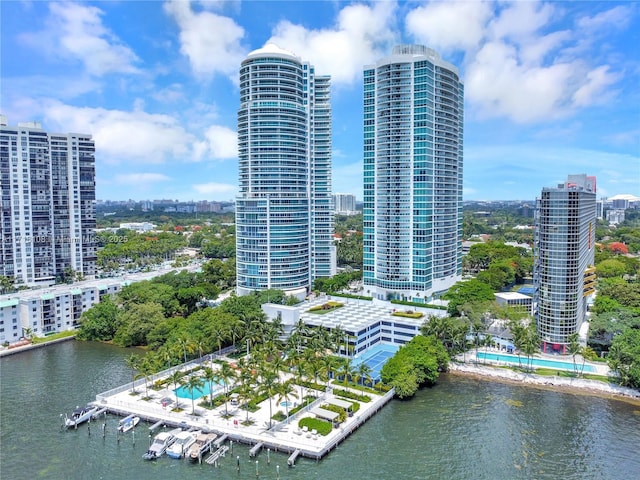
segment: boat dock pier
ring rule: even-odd
[[[205,461],[207,464],[214,465],[220,458],[225,456],[227,451],[229,450],[229,446],[224,445],[220,447],[208,457]]]
[[[391,400],[395,392],[391,390],[384,394],[377,394],[335,385],[326,392],[307,391],[306,396],[317,396],[316,400],[300,409],[283,421],[276,422],[269,419],[273,405],[266,399],[257,411],[248,413],[238,407],[231,408],[227,405],[210,409],[200,406],[194,408],[183,403],[171,406],[165,401],[170,392],[164,390],[144,399],[130,394],[131,390],[125,386],[97,395],[94,404],[102,411],[125,417],[134,414],[150,424],[150,432],[162,426],[214,433],[218,436],[211,444],[212,455],[206,459],[206,463],[214,463],[225,453],[224,444],[230,441],[250,446],[249,456],[253,458],[269,452],[280,452],[288,455],[287,465],[292,466],[299,457],[320,460],[336,447]],[[297,423],[304,418],[317,416],[323,405],[348,401],[360,407],[326,435],[303,431]],[[368,397],[361,400],[353,400],[359,395]]]
[[[258,443],[257,443],[250,449],[249,454],[250,457],[255,457],[263,447],[264,446],[264,442],[260,442]]]

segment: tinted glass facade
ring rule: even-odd
[[[555,188],[544,188],[537,202],[535,225],[534,302],[534,310],[543,350],[555,350],[564,353],[569,342],[569,336],[578,332],[587,312],[587,296],[593,292],[589,287],[592,267],[594,266],[594,243],[596,220],[596,203],[595,182],[585,175],[571,177],[565,184]]]
[[[461,278],[463,139],[463,87],[455,67],[441,60],[436,52],[423,46],[409,45],[396,47],[391,56],[364,70],[364,243],[363,274],[365,289],[373,296],[382,299],[393,298],[424,302],[445,291]]]

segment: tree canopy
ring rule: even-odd
[[[381,380],[395,389],[396,395],[400,398],[407,398],[413,396],[420,386],[434,384],[437,380],[440,371],[447,370],[449,357],[442,343],[434,336],[428,336],[418,335],[398,350],[394,356],[388,360],[381,370]]]

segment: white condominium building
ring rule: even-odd
[[[2,241],[0,245],[0,274],[14,279],[16,283],[31,286],[52,283],[72,271],[87,276],[95,275],[96,264],[95,221],[95,144],[90,135],[70,133],[66,134],[48,133],[36,123],[25,123],[11,128],[3,117],[0,123],[0,164],[1,190],[0,227],[2,231]]]
[[[331,130],[330,77],[316,75],[314,67],[289,52],[274,45],[268,45],[250,53],[240,66],[240,107],[238,113],[239,177],[239,195],[236,200],[237,292],[241,295],[254,291],[274,288],[291,294],[303,298],[312,287],[315,278],[332,276],[336,272],[333,240],[333,212],[331,208]]]

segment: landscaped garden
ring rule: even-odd
[[[340,302],[334,301],[330,301],[320,305],[318,305],[310,308],[308,311],[309,312],[317,314],[325,314],[344,306],[344,304]]]

